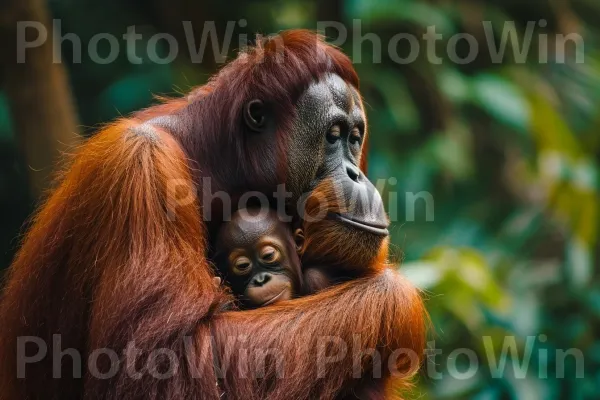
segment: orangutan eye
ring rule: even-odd
[[[248,274],[251,270],[252,265],[251,261],[246,257],[242,256],[237,258],[234,262],[233,268],[233,272],[238,275],[244,275]]]
[[[281,257],[281,253],[275,247],[267,245],[262,248],[260,254],[260,259],[266,263],[275,263],[279,261]]]
[[[329,130],[327,134],[327,141],[332,144],[336,142],[341,136],[341,129],[339,125],[333,125]]]
[[[360,144],[362,139],[361,130],[360,132],[359,128],[355,127],[351,132],[348,139],[351,144]]]

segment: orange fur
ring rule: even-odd
[[[326,217],[326,212],[343,213],[348,211],[348,205],[339,203],[344,199],[342,195],[337,192],[334,182],[327,180],[317,186],[308,198],[305,205],[305,221],[303,225],[305,240],[303,248],[301,249],[303,264],[318,265],[326,265],[338,270],[344,270],[356,276],[362,276],[381,271],[388,266],[388,254],[389,238],[368,234],[342,225]]]
[[[184,110],[188,101],[178,98],[108,126],[82,146],[59,185],[38,212],[11,268],[0,304],[0,394],[3,400],[73,398],[96,399],[218,399],[223,388],[228,399],[329,399],[351,397],[353,392],[366,393],[372,398],[383,396],[382,386],[393,381],[405,384],[419,365],[401,357],[394,362],[405,377],[393,377],[385,369],[381,378],[370,378],[374,365],[370,357],[359,357],[358,377],[353,377],[353,361],[350,355],[329,363],[316,380],[323,362],[315,357],[323,337],[334,336],[351,346],[356,335],[355,351],[378,350],[386,367],[397,348],[408,348],[420,355],[424,347],[424,309],[418,291],[397,273],[386,268],[386,241],[368,261],[373,274],[306,297],[271,307],[249,311],[223,311],[231,299],[229,293],[213,285],[212,269],[206,258],[208,234],[200,216],[201,205],[197,200],[179,206],[173,215],[173,183],[192,189],[197,181],[191,170],[189,157],[218,152],[203,135],[194,152],[170,132],[151,124],[153,118]],[[155,348],[171,349],[180,365],[175,376],[159,380],[145,373],[137,380],[121,367],[111,379],[96,379],[87,368],[86,360],[96,349],[109,348],[121,357],[130,343],[140,350],[139,360],[146,360]],[[305,45],[316,37],[297,30],[284,36],[290,42],[291,66],[306,72],[304,80],[330,69],[357,85],[349,61],[337,50],[318,44],[324,48],[320,67],[301,64],[311,60]],[[276,348],[284,361],[283,376],[277,378],[274,360],[268,358],[264,377],[241,377],[229,370],[218,389],[214,365],[224,363],[226,354],[232,353],[231,366],[245,365],[243,351],[249,351],[249,371],[258,371],[260,362],[254,350]],[[39,336],[49,347],[49,357],[26,366],[24,379],[17,379],[17,339],[24,336]],[[53,380],[52,340],[54,334],[61,334],[61,349],[74,348],[83,356],[83,378],[74,377],[69,355],[57,366],[62,378]],[[269,68],[281,68],[267,60],[254,82],[267,82],[275,76]],[[205,90],[222,90],[239,65],[224,71],[224,77]],[[332,244],[342,233],[332,227],[322,231],[323,241]],[[222,109],[203,109],[201,114],[220,122]],[[98,360],[101,372],[110,366],[106,357]],[[297,79],[297,74],[276,70],[281,77]],[[231,343],[230,336],[246,339]],[[350,260],[353,267],[360,267],[356,259]],[[252,64],[243,73],[250,77]],[[207,168],[203,173],[217,173]],[[339,247],[340,254],[349,249]]]

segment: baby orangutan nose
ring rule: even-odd
[[[265,273],[259,273],[248,286],[244,294],[251,306],[257,307],[264,306],[292,298],[292,287],[291,282],[285,275]]]
[[[267,273],[259,273],[253,278],[252,283],[254,286],[259,287],[264,285],[268,283],[271,279],[271,274]]]

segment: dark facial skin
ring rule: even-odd
[[[249,99],[241,111],[246,129],[242,152],[259,156],[262,185],[248,171],[248,177],[225,182],[213,179],[211,185],[213,192],[221,190],[232,194],[232,205],[237,203],[239,194],[252,189],[270,196],[277,191],[276,185],[284,182],[286,191],[291,193],[291,197],[286,197],[286,213],[297,221],[305,220],[303,203],[298,201],[325,182],[331,182],[335,189],[338,204],[342,209],[329,210],[325,219],[334,225],[339,225],[339,240],[352,244],[361,255],[358,262],[362,264],[374,259],[389,234],[387,228],[389,224],[380,194],[359,168],[362,155],[366,128],[366,119],[359,92],[337,75],[329,74],[309,86],[296,102],[295,118],[285,132],[281,132],[268,99]],[[214,260],[218,259],[216,252],[225,253],[227,245],[233,250],[231,243],[241,242],[237,238],[227,243],[217,241],[225,223],[220,219],[222,200],[216,195],[211,203],[211,219],[207,221],[213,250],[209,256]],[[249,274],[235,274],[231,267],[227,272],[233,292],[245,293]],[[322,287],[327,280],[318,274],[308,274],[309,282],[317,282],[316,287]],[[252,243],[238,243],[247,253],[244,257],[260,259],[251,250]],[[338,253],[330,257],[346,265],[346,260]],[[263,228],[249,226],[247,232],[265,232]],[[318,259],[316,264],[328,266],[331,259]],[[204,168],[201,164],[197,170],[219,170],[222,166]],[[303,260],[306,268],[311,265],[311,259]],[[244,169],[236,168],[237,173],[244,175]],[[293,251],[285,254],[287,258],[294,256]],[[264,265],[258,263],[258,269],[265,269]],[[235,185],[235,189],[228,188],[227,184]],[[254,241],[258,240],[259,234],[254,234]],[[224,151],[228,151],[229,147],[223,146]],[[273,275],[283,275],[280,271]]]
[[[290,131],[286,136],[286,156],[279,157],[274,145],[278,140],[277,128],[268,104],[259,99],[250,100],[243,109],[244,122],[251,133],[247,138],[247,152],[262,150],[275,157],[264,157],[262,161],[281,159],[286,161],[286,189],[293,194],[288,200],[288,212],[302,220],[304,209],[299,199],[325,181],[333,183],[342,210],[330,210],[326,218],[332,223],[342,225],[340,240],[356,240],[354,247],[362,254],[361,260],[372,260],[388,235],[388,221],[380,195],[359,168],[366,129],[366,120],[359,92],[338,76],[331,74],[309,86],[296,104],[296,117]],[[217,266],[233,291],[246,307],[258,307],[299,294],[300,280],[303,280],[304,294],[313,293],[326,287],[345,276],[343,271],[333,272],[324,267],[312,267],[310,258],[306,261],[304,276],[300,270],[300,263],[293,247],[284,245],[292,241],[288,226],[280,222],[271,214],[266,218],[249,221],[236,213],[231,221],[219,228],[215,245]],[[260,256],[265,245],[277,250],[278,263],[271,263]],[[344,259],[344,255],[338,255],[333,258]]]
[[[285,201],[285,209],[288,215],[296,219],[302,219],[303,208],[299,201],[324,181],[334,182],[347,208],[342,212],[331,212],[328,218],[365,237],[374,244],[372,248],[376,251],[378,241],[382,242],[389,234],[387,229],[389,222],[385,213],[381,197],[359,168],[366,130],[366,119],[360,95],[354,87],[335,74],[327,74],[309,86],[295,103],[295,110],[290,111],[293,115],[276,115],[275,99],[249,97],[240,110],[240,119],[244,132],[239,132],[236,137],[244,138],[239,147],[233,145],[233,139],[224,134],[222,143],[218,143],[223,156],[218,158],[213,151],[205,154],[201,140],[195,140],[196,134],[206,128],[193,122],[202,120],[191,118],[192,124],[177,122],[180,120],[190,122],[189,114],[194,115],[202,109],[201,104],[209,100],[210,96],[193,102],[179,114],[167,120],[152,120],[153,125],[162,126],[177,136],[189,147],[191,143],[195,146],[189,157],[203,162],[194,165],[198,182],[205,178],[210,178],[210,190],[206,184],[201,183],[204,205],[203,213],[210,209],[208,215],[203,215],[212,243],[223,222],[224,208],[231,211],[231,204],[237,204],[240,197],[249,191],[259,191],[279,206],[280,201]],[[274,194],[282,183],[291,196],[275,199]],[[239,165],[223,166],[222,159],[232,160],[239,159]],[[225,202],[217,192],[226,192],[232,200]],[[292,122],[283,127],[279,122],[293,116]],[[208,176],[203,176],[201,171],[217,171]],[[239,168],[250,163],[252,168]]]
[[[215,261],[220,274],[224,277],[226,283],[239,300],[243,308],[255,308],[290,299],[300,291],[300,262],[289,226],[279,220],[275,211],[271,210],[263,210],[261,215],[257,209],[243,209],[234,214],[230,222],[224,224],[217,235]]]
[[[276,99],[252,97],[252,92],[239,111],[243,132],[236,132],[235,138],[223,133],[221,142],[216,143],[222,156],[216,156],[214,151],[207,152],[203,140],[196,139],[197,134],[207,128],[201,124],[202,118],[189,118],[202,113],[202,104],[210,100],[210,94],[191,101],[188,107],[168,118],[158,118],[151,120],[152,125],[164,128],[180,139],[186,148],[191,148],[189,157],[197,161],[193,169],[198,172],[197,181],[202,187],[202,195],[211,203],[203,203],[210,215],[203,215],[212,241],[223,222],[224,202],[216,193],[225,192],[232,197],[226,208],[231,211],[230,204],[236,204],[240,196],[249,191],[257,191],[268,196],[274,201],[273,195],[281,184],[285,184],[285,190],[292,195],[285,197],[287,215],[302,219],[302,206],[297,202],[325,180],[334,181],[348,208],[343,212],[332,212],[329,218],[375,242],[388,236],[388,222],[381,197],[359,168],[367,123],[359,92],[338,75],[330,73],[310,85],[296,101],[294,110],[285,111],[293,115],[277,115]],[[239,160],[239,165],[222,165],[223,160]],[[205,178],[210,178],[210,189],[200,181]],[[286,120],[293,116],[291,124],[282,125],[279,121]],[[201,171],[211,171],[210,176],[203,176]],[[243,141],[235,144],[236,138]]]
[[[288,152],[288,177],[287,188],[293,193],[306,193],[312,190],[324,179],[332,179],[336,184],[345,204],[349,206],[347,212],[329,215],[330,217],[349,227],[373,235],[384,237],[388,235],[388,222],[380,195],[359,168],[366,126],[366,121],[361,99],[357,90],[336,75],[330,74],[309,87],[297,103],[297,117],[291,137]]]

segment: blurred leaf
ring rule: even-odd
[[[8,100],[5,93],[0,92],[0,139],[4,140],[13,138],[13,134],[10,113],[8,102]]]
[[[598,193],[586,190],[584,191],[574,191],[574,194],[577,201],[573,206],[574,210],[574,236],[578,238],[589,248],[593,246],[598,237],[598,222],[600,218],[599,211],[600,202],[599,201]]]
[[[481,374],[476,374],[469,379],[457,379],[456,377],[447,373],[443,375],[442,379],[433,383],[433,386],[436,393],[441,398],[450,399],[455,398],[459,399],[470,398],[473,393],[481,386],[482,378]],[[461,366],[458,362],[456,369],[460,371],[467,370],[468,366]],[[454,363],[454,361],[445,360],[446,365],[450,362]]]
[[[375,22],[381,23],[384,21],[393,21],[397,23],[401,21],[413,23],[423,27],[435,26],[437,34],[451,34],[455,32],[455,27],[451,18],[439,8],[426,3],[409,0],[381,0],[377,1],[365,0],[350,0],[346,2],[346,12],[348,19],[359,18],[361,23],[367,24]]]
[[[471,96],[471,88],[469,80],[457,70],[453,68],[443,68],[437,76],[438,84],[442,93],[454,103],[460,104],[469,100]]]
[[[579,189],[583,191],[596,191],[599,187],[599,178],[598,167],[594,161],[588,158],[581,158],[576,164],[573,169],[572,180],[574,185]]]
[[[428,143],[433,157],[438,161],[440,170],[447,172],[454,178],[458,180],[465,179],[472,175],[473,169],[473,162],[470,141],[470,133],[466,127],[455,123],[442,135],[438,135]]]
[[[116,109],[119,114],[127,114],[133,111],[146,107],[153,99],[154,94],[172,93],[171,80],[170,75],[166,69],[162,68],[157,68],[146,74],[140,74],[128,75],[111,85],[100,95],[99,100],[102,115],[113,115]]]
[[[497,387],[486,387],[478,393],[471,397],[471,400],[498,400],[501,398],[501,394]]]
[[[511,311],[509,315],[510,319],[509,320],[515,333],[520,337],[524,337],[528,335],[534,335],[539,331],[541,319],[541,304],[535,293],[528,291],[523,291],[521,292],[513,293],[513,301],[516,306]]]
[[[435,263],[427,262],[409,262],[401,265],[401,271],[415,286],[423,290],[430,289],[439,284],[444,277],[445,271]]]
[[[481,107],[494,117],[503,123],[520,132],[524,133],[528,131],[531,123],[530,109],[527,100],[515,86],[508,80],[498,75],[486,74],[481,74],[473,79],[472,83],[473,99],[476,105]]]
[[[530,95],[530,101],[533,119],[532,131],[534,132],[539,149],[544,150],[553,150],[568,157],[578,156],[581,151],[580,146],[565,120],[561,116],[552,106],[544,96],[538,93]]]
[[[576,287],[582,287],[588,284],[591,278],[593,266],[592,265],[592,257],[589,246],[584,242],[576,237],[574,237],[569,241],[567,249],[567,257],[565,265],[571,283]]]
[[[524,379],[517,378],[509,373],[506,377],[506,381],[510,382],[513,392],[513,399],[538,399],[551,400],[557,398],[557,394],[553,394],[553,389],[552,381],[548,379],[536,379],[531,376],[528,376]]]
[[[515,252],[521,249],[524,244],[534,236],[537,231],[541,227],[542,211],[535,208],[528,208],[526,209],[517,209],[504,221],[498,231],[498,236],[496,240],[510,252]]]
[[[509,299],[502,289],[494,280],[485,260],[478,252],[467,248],[458,250],[446,247],[434,249],[426,258],[426,263],[416,264],[422,268],[420,277],[413,271],[408,271],[416,281],[428,284],[437,283],[437,287],[430,286],[426,288],[433,293],[445,295],[443,305],[471,330],[475,332],[485,319],[481,306],[500,311],[506,311],[509,304]],[[430,275],[431,281],[427,281],[426,273]],[[436,268],[439,272],[433,272]]]
[[[600,317],[600,289],[595,288],[590,290],[587,294],[587,302],[588,306],[592,309],[596,317]],[[595,363],[600,363],[600,341],[599,343],[594,344],[590,350],[590,356]]]
[[[369,73],[368,68],[358,66],[359,73],[363,72],[370,77],[369,81],[378,91],[384,99],[386,103],[386,108],[390,113],[396,126],[398,133],[409,132],[413,131],[419,127],[419,114],[411,97],[406,84],[405,79],[402,75],[392,70],[387,70],[381,67],[377,68],[377,73],[373,72]]]
[[[279,29],[292,29],[306,26],[308,22],[314,19],[315,11],[314,3],[303,1],[286,1],[288,2],[277,3],[275,7],[271,7],[271,14]],[[264,8],[262,10],[264,13]]]

